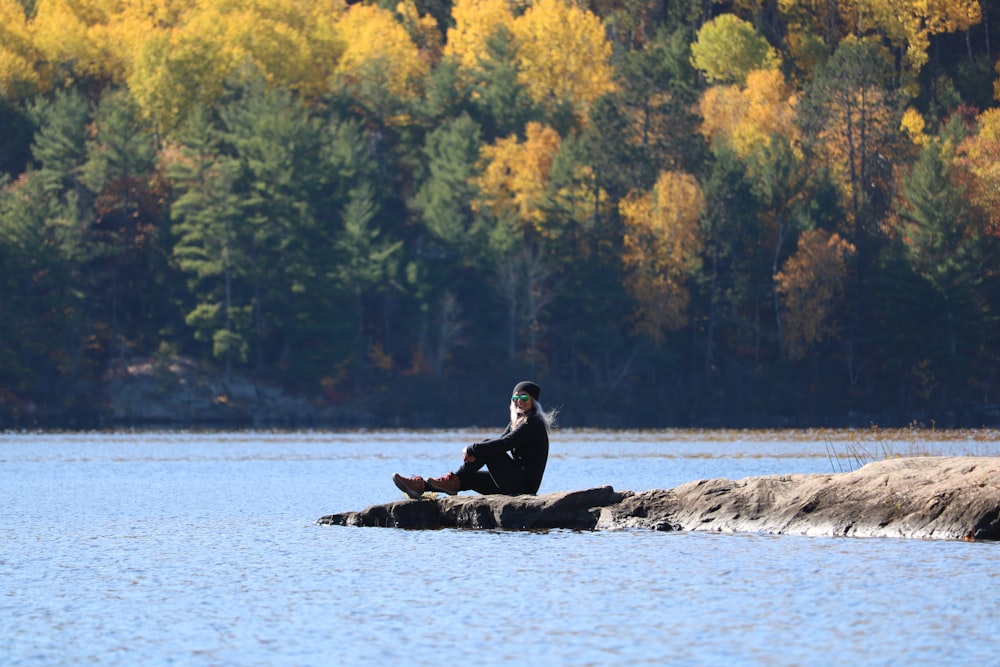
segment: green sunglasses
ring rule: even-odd
[[[528,394],[514,394],[512,397],[512,402],[521,401],[527,401],[532,397]]]

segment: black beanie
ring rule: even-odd
[[[536,383],[529,381],[522,381],[515,386],[513,392],[516,394],[522,392],[529,394],[536,402],[539,398],[541,389]]]

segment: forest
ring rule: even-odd
[[[1000,425],[1000,55],[994,47],[1000,4],[974,0],[361,0],[0,0],[0,426],[105,424],[107,380],[136,360],[192,359],[227,384],[246,377],[320,404],[363,407],[374,425],[502,422],[508,387],[527,377],[543,385],[542,404],[562,407],[563,425],[620,427],[775,426],[916,423],[946,427]]]

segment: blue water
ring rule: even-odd
[[[987,665],[1000,663],[1000,544],[691,533],[549,531],[545,533],[390,530],[317,526],[317,517],[401,498],[389,479],[392,472],[438,474],[453,468],[462,446],[490,432],[33,434],[0,436],[0,666],[13,665],[828,665]],[[610,484],[620,490],[668,488],[693,479],[805,472],[833,472],[830,452],[847,448],[843,434],[557,431],[542,493]],[[996,445],[994,433],[916,445],[940,454],[983,453]]]

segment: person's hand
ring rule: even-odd
[[[468,463],[474,462],[475,458],[470,452],[470,446],[463,449],[462,455],[463,457],[463,462]]]

